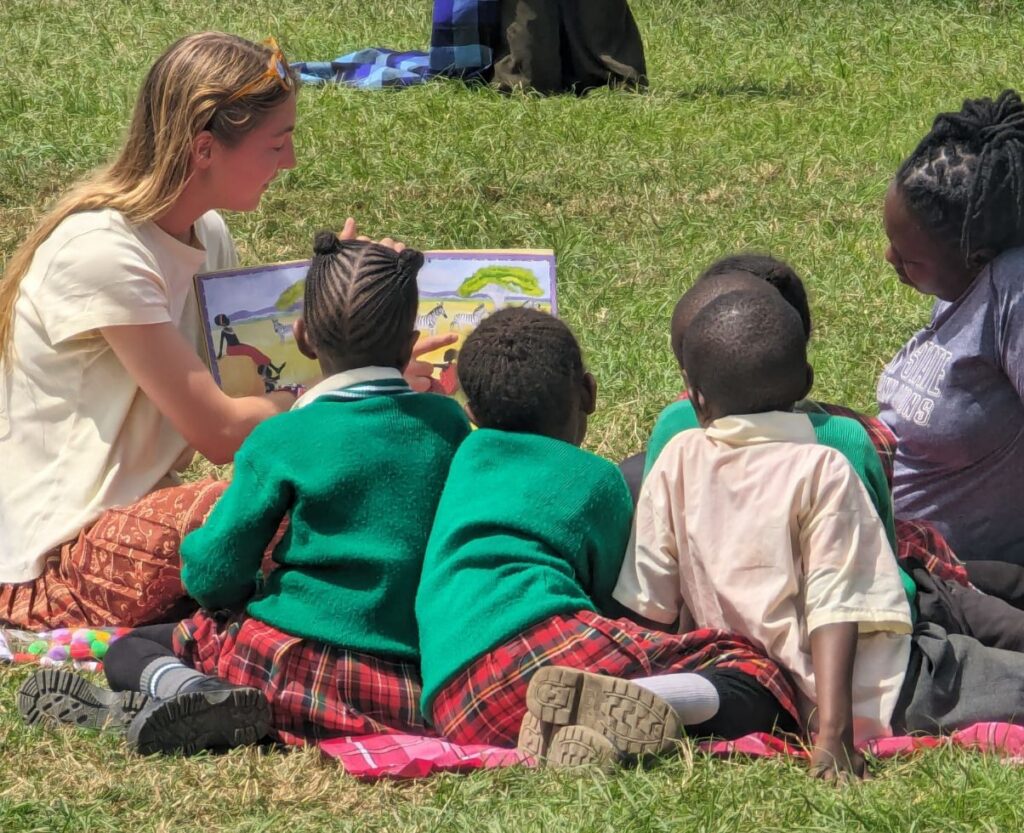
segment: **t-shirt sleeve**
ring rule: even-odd
[[[800,524],[800,545],[805,577],[805,605],[808,633],[827,624],[857,622],[861,632],[884,631],[907,633],[912,629],[910,610],[893,553],[884,529],[864,487],[848,462],[837,453],[824,458],[817,471],[808,509]]]
[[[998,280],[999,294],[997,305],[997,321],[996,330],[997,346],[1003,371],[1015,389],[1019,398],[1024,402],[1024,298],[1019,290],[1020,274],[1014,274],[1009,287],[1006,280]]]
[[[685,536],[677,536],[663,472],[665,467],[657,463],[642,489],[618,581],[612,594],[615,599],[627,608],[652,621],[670,625],[679,618],[683,602],[680,589],[679,560],[686,555],[678,552],[678,541]]]
[[[53,257],[36,296],[38,313],[51,343],[58,344],[104,327],[126,325],[153,324],[172,321],[166,285],[143,250],[128,239],[101,229],[80,235],[68,241]]]

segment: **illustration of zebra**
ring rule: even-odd
[[[452,320],[452,328],[463,327],[471,329],[477,326],[485,315],[485,305],[482,303],[476,307],[472,313],[457,313]]]
[[[430,312],[416,317],[415,329],[422,331],[433,332],[439,318],[449,318],[442,304],[438,303]]]
[[[271,322],[275,332],[279,338],[281,343],[285,343],[286,339],[293,335],[293,330],[291,326],[286,324],[282,324],[276,317],[271,317]]]

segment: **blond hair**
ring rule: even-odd
[[[13,334],[14,310],[21,282],[38,248],[70,214],[104,208],[118,209],[132,225],[143,223],[165,214],[179,198],[189,181],[192,141],[201,130],[208,130],[223,144],[234,145],[259,124],[266,113],[294,94],[270,74],[235,101],[232,95],[250,85],[267,70],[272,50],[231,34],[208,32],[188,36],[174,43],[151,67],[141,88],[121,151],[112,163],[94,172],[59,200],[12,255],[0,284],[0,363],[9,355]]]

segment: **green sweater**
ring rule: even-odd
[[[813,412],[807,414],[812,424],[818,443],[839,451],[850,463],[865,487],[884,526],[890,545],[895,552],[896,542],[893,506],[890,489],[876,451],[863,426],[853,419],[824,413]],[[664,409],[657,419],[647,449],[644,472],[645,478],[664,448],[673,437],[685,430],[699,428],[699,422],[691,402],[686,398],[672,403]],[[915,610],[916,586],[909,574],[899,567],[901,578],[913,611]]]
[[[462,444],[453,461],[431,533],[416,603],[423,683],[423,714],[431,717],[433,699],[450,680],[474,660],[548,617],[604,607],[610,600],[620,570],[630,531],[632,504],[626,483],[615,465],[571,444],[539,435],[479,429]]]
[[[430,394],[413,394],[403,382],[390,380],[359,386],[358,399],[328,393],[301,408],[270,419],[257,426],[236,455],[234,478],[203,527],[186,537],[181,546],[182,580],[188,592],[206,609],[237,607],[251,595],[263,554],[284,517],[290,514],[290,524],[273,557],[280,566],[268,576],[262,595],[248,603],[248,614],[292,635],[358,651],[408,660],[419,657],[414,615],[414,598],[430,527],[452,457],[470,428],[455,400]],[[368,394],[367,390],[390,390],[390,394]]]

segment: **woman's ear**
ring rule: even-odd
[[[293,333],[297,347],[302,355],[310,359],[315,360],[318,358],[317,353],[309,341],[307,332],[303,317],[299,316],[295,321],[292,326]]]
[[[207,130],[201,131],[193,138],[190,159],[193,172],[206,170],[211,166],[213,150],[215,140],[212,133]]]

